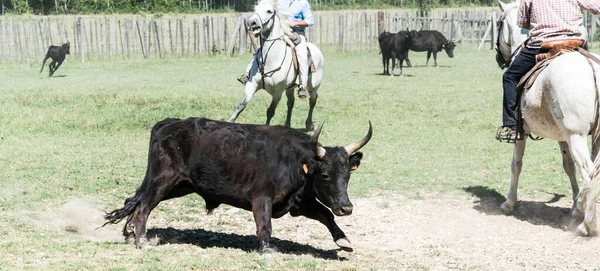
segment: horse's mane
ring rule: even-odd
[[[257,4],[258,5],[269,5],[273,6],[274,9],[279,18],[281,28],[284,33],[283,39],[286,43],[287,44],[293,48],[296,45],[291,41],[290,36],[294,34],[293,33],[292,28],[291,28],[288,20],[289,14],[289,13],[282,11],[280,11],[278,5],[278,1],[276,0],[259,0]]]

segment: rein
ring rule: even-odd
[[[501,69],[507,68],[510,64],[512,60],[516,55],[520,53],[520,52],[523,47],[522,45],[526,43],[526,41],[520,46],[519,46],[517,50],[513,51],[508,59],[505,59],[503,55],[500,51],[500,34],[501,34],[503,30],[504,22],[509,12],[513,9],[517,8],[517,6],[514,6],[504,11],[502,15],[499,19],[498,21],[497,34],[498,32],[496,43],[496,60],[498,64]]]
[[[276,41],[280,40],[285,43],[283,40],[283,36],[286,34],[283,34],[278,37],[270,39],[268,39],[275,24],[275,17],[277,14],[275,11],[272,16],[266,21],[267,23],[272,20],[273,23],[268,31],[269,36],[265,37],[261,33],[261,52],[258,67],[263,79],[262,82],[264,90],[265,88],[265,82],[264,78],[272,76],[277,71],[281,70],[283,64],[287,56],[288,51],[285,47],[285,54],[282,60],[280,65],[276,68],[265,73],[265,64],[267,60],[270,51]],[[271,42],[267,50],[264,54],[262,48],[264,48],[264,44],[267,42]],[[261,16],[255,13],[260,20],[262,25],[264,25]]]

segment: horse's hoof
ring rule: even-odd
[[[585,223],[581,223],[577,228],[577,234],[581,235],[582,236],[589,236],[590,233],[585,225]]]
[[[514,210],[514,205],[511,204],[507,201],[505,201],[500,207],[504,215],[512,215],[512,214]]]
[[[336,245],[341,249],[348,252],[353,252],[353,247],[352,249],[351,244],[349,240],[345,237],[344,237],[335,241]]]
[[[584,217],[583,211],[582,213],[579,209],[575,208],[573,208],[571,212],[571,216],[573,220],[578,221],[583,221]]]

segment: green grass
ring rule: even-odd
[[[0,221],[0,236],[11,236],[0,241],[0,267],[9,269],[116,270],[139,268],[146,270],[233,269],[295,269],[314,270],[352,268],[347,265],[307,256],[287,255],[272,261],[257,254],[223,248],[212,248],[210,253],[193,254],[187,245],[174,246],[153,250],[135,250],[129,245],[88,241],[70,232],[57,232],[33,223],[72,199],[85,198],[105,210],[120,206],[126,196],[134,192],[141,181],[146,168],[149,132],[153,124],[167,117],[190,117],[229,118],[244,92],[235,78],[242,72],[250,56],[231,58],[227,57],[82,63],[70,57],[56,73],[54,78],[47,78],[47,67],[40,75],[38,63],[32,66],[3,63],[0,67]],[[362,149],[365,155],[360,168],[353,174],[349,189],[351,197],[370,197],[383,194],[419,198],[442,193],[465,195],[464,188],[471,186],[486,186],[504,194],[509,186],[512,145],[499,143],[493,138],[497,127],[501,122],[501,71],[495,64],[493,51],[474,51],[471,45],[457,48],[454,60],[441,53],[437,61],[442,67],[424,67],[425,54],[412,52],[410,58],[415,68],[404,68],[405,77],[381,76],[381,56],[376,53],[326,54],[325,75],[314,117],[316,123],[326,121],[320,141],[326,145],[345,145],[363,136],[367,131],[369,121],[373,122],[374,135],[370,143]],[[563,170],[557,143],[546,140],[528,144],[519,196],[533,197],[547,193],[570,195],[570,187]],[[237,120],[241,123],[264,123],[270,96],[261,90]],[[176,214],[169,214],[174,208],[161,204],[156,211],[173,220],[193,221],[185,215],[198,213],[203,201],[196,195],[182,199]],[[308,106],[307,102],[297,100],[292,121],[292,127],[303,128]],[[283,124],[286,102],[282,100],[273,124]],[[236,257],[236,265],[223,261],[223,257]],[[359,269],[378,268],[366,261]]]

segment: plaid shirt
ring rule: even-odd
[[[517,26],[530,30],[529,35],[530,39],[526,45],[531,48],[540,48],[543,41],[573,39],[586,40],[587,38],[583,31],[583,18],[581,10],[587,10],[595,14],[600,13],[600,1],[596,0],[521,0],[518,13]]]

